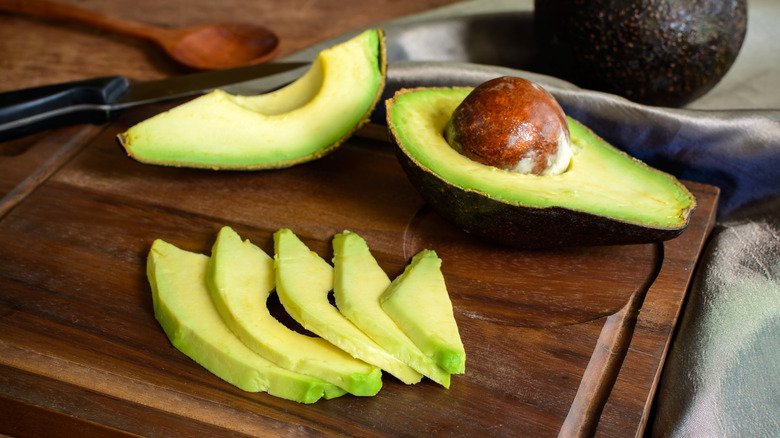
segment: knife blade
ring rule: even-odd
[[[116,117],[122,110],[135,106],[200,95],[219,88],[234,94],[258,94],[270,91],[291,82],[301,76],[310,62],[278,62],[229,69],[196,73],[151,81],[133,82],[121,75],[104,77],[31,88],[0,93],[0,142],[29,135],[42,130],[80,123],[104,123]]]

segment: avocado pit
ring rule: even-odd
[[[451,147],[468,158],[483,164],[518,173],[540,175],[555,175],[563,173],[568,167],[572,155],[571,138],[565,114],[555,98],[538,84],[520,77],[504,76],[485,82],[474,89],[455,110],[445,127],[444,136]]]

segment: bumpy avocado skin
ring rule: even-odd
[[[535,0],[534,26],[542,65],[546,72],[560,76],[582,87],[613,93],[643,104],[675,107],[683,105],[703,95],[717,84],[730,68],[741,48],[747,28],[746,0],[630,0],[626,1],[604,0]]]

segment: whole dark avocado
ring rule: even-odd
[[[635,102],[651,105],[675,107],[682,106],[703,95],[718,83],[730,68],[741,48],[747,28],[747,0],[535,0],[534,30],[538,45],[542,70],[568,80],[582,87],[617,94]]]

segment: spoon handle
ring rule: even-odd
[[[54,19],[61,21],[75,23],[127,36],[153,40],[157,40],[169,30],[129,20],[123,19],[65,4],[44,0],[0,0],[0,11],[14,12],[36,17]]]

